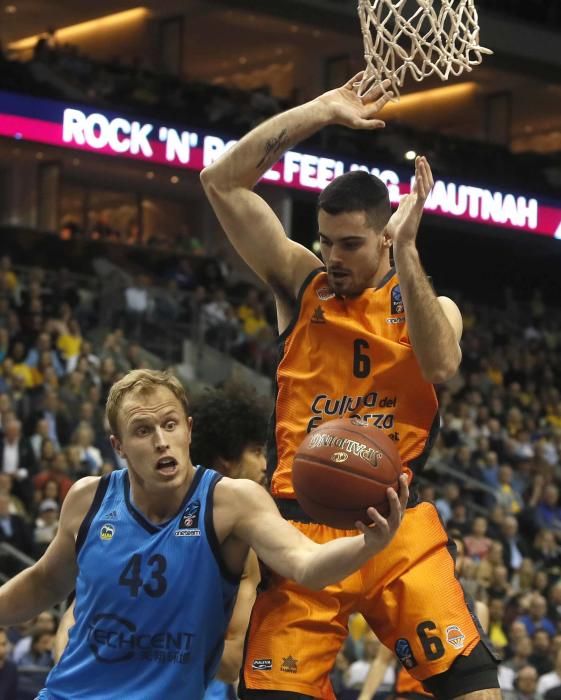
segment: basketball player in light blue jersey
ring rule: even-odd
[[[249,479],[264,486],[266,481],[266,463],[264,451],[266,442],[268,409],[241,386],[237,385],[227,389],[206,391],[194,400],[191,412],[195,428],[193,432],[190,449],[192,461],[196,464],[206,464],[227,477]],[[243,657],[244,641],[260,578],[259,564],[254,553],[250,552],[242,575],[234,609],[225,637],[224,648],[216,676],[207,687],[204,700],[226,700],[235,696],[233,685],[238,679]],[[57,663],[68,643],[68,631],[74,624],[74,601],[61,619],[56,635],[54,655]]]
[[[390,514],[386,520],[372,507],[368,511],[372,526],[358,523],[361,534],[320,545],[308,539],[281,517],[271,498],[253,481],[223,477],[213,470],[192,466],[189,454],[192,422],[185,393],[179,381],[168,373],[135,369],[113,385],[106,406],[112,445],[129,467],[102,477],[87,477],[74,484],[63,504],[58,533],[41,559],[0,588],[0,625],[16,625],[61,601],[76,589],[75,619],[66,649],[38,697],[42,700],[106,700],[125,697],[129,700],[200,700],[217,667],[243,568],[250,546],[268,567],[304,586],[319,589],[352,573],[389,543],[399,527],[408,497],[407,483],[402,479],[399,494],[389,488]]]

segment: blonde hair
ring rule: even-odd
[[[183,386],[176,376],[169,370],[164,371],[144,369],[136,369],[129,372],[112,385],[107,400],[105,414],[112,433],[119,436],[118,417],[120,406],[127,395],[137,392],[146,394],[161,386],[168,388],[178,398],[187,418],[190,414],[188,400]]]

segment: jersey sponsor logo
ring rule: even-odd
[[[367,394],[358,396],[344,395],[337,397],[333,397],[326,394],[319,394],[315,396],[310,406],[311,416],[308,423],[307,433],[320,425],[324,419],[338,416],[360,421],[357,425],[368,425],[386,430],[392,430],[394,426],[394,411],[389,409],[396,409],[398,401],[397,396],[380,394],[376,392],[371,392]],[[357,413],[366,409],[378,409],[361,415]]]
[[[340,448],[340,452],[336,452],[332,457],[336,454],[341,455],[342,452],[357,456],[374,467],[378,467],[383,456],[382,452],[363,443],[356,440],[338,437],[329,433],[317,432],[311,436],[308,445],[310,449],[328,447],[335,447]],[[347,460],[347,456],[343,460],[340,456],[336,461],[341,462]]]
[[[288,657],[283,658],[280,668],[281,671],[289,673],[297,673],[298,660],[289,655]]]
[[[110,520],[114,520],[118,518],[118,515],[116,510],[113,510],[108,513],[106,513],[103,517],[103,519]]]
[[[110,541],[113,537],[115,533],[115,528],[111,523],[106,523],[101,526],[100,532],[100,539],[103,541]]]
[[[465,635],[464,635],[459,627],[455,625],[451,625],[446,628],[446,639],[449,644],[458,650],[462,649],[464,646]]]
[[[161,663],[177,663],[184,664],[189,663],[195,634],[189,632],[139,632],[135,623],[125,618],[112,614],[101,613],[93,616],[88,626],[87,634],[89,647],[96,659],[101,662],[108,664],[125,662],[134,658]]]
[[[322,324],[326,323],[325,312],[321,306],[317,306],[314,311],[311,318],[311,323],[317,323]]]
[[[344,452],[336,452],[332,454],[330,458],[333,462],[337,463],[341,463],[345,462],[348,458],[348,453]]]
[[[272,659],[254,659],[252,663],[252,669],[257,670],[263,671],[272,670]]]
[[[316,293],[318,297],[321,301],[326,301],[330,299],[335,297],[335,293],[328,287],[321,287],[316,290]]]
[[[391,293],[391,304],[390,313],[391,315],[402,314],[404,313],[404,306],[401,293],[400,287],[401,286],[397,285],[392,288]]]
[[[180,519],[178,529],[174,532],[175,536],[186,537],[200,536],[201,532],[198,526],[199,515],[201,506],[198,500],[189,504],[183,513]]]
[[[401,638],[395,642],[395,653],[402,665],[406,669],[411,669],[418,665],[410,645],[407,639]]]
[[[404,324],[406,320],[404,316],[400,317],[390,317],[386,319],[386,323],[395,325],[396,324]]]

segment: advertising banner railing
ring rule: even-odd
[[[198,171],[212,162],[235,142],[211,132],[126,116],[97,108],[69,104],[0,91],[0,136],[88,152],[120,157]],[[561,238],[561,204],[517,193],[479,186],[465,182],[437,179],[425,206],[426,210],[436,215],[507,229]],[[336,176],[345,172],[360,169],[373,173],[382,179],[388,187],[392,202],[396,203],[411,187],[410,173],[404,175],[401,169],[337,157],[292,150],[265,174],[263,180],[273,185],[299,190],[320,191]]]

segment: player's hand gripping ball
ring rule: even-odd
[[[308,434],[297,450],[293,464],[292,476],[296,497],[306,514],[318,522],[342,529],[354,529],[356,521],[372,523],[366,511],[372,505],[385,517],[390,513],[386,490],[391,486],[398,492],[400,475],[402,471],[401,460],[395,443],[379,429],[368,425],[365,420],[357,417],[349,419],[339,419],[326,422]]]

